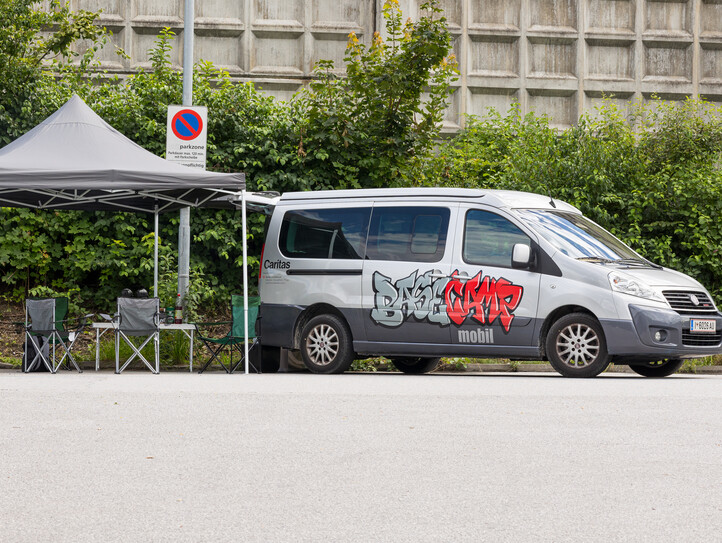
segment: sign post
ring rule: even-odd
[[[203,106],[183,105],[185,106],[168,105],[167,124],[166,159],[192,168],[206,169],[207,129],[207,108]],[[188,292],[190,259],[190,208],[185,207],[180,210],[178,265],[178,291],[181,297],[181,304],[185,307],[185,297]]]

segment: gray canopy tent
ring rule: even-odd
[[[243,217],[243,260],[247,259],[246,233],[245,178],[244,173],[218,173],[182,166],[165,160],[144,149],[109,125],[77,96],[73,96],[66,104],[36,127],[0,150],[0,207],[20,207],[51,210],[128,211],[153,213],[155,230],[154,275],[154,292],[157,296],[158,270],[158,214],[182,208],[217,204],[211,202],[240,200]],[[244,303],[247,316],[247,271],[244,265]]]

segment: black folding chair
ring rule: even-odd
[[[57,369],[69,361],[78,372],[83,372],[72,355],[71,351],[87,320],[92,314],[76,319],[67,319],[69,303],[67,296],[55,298],[27,298],[25,306],[25,353],[28,353],[28,341],[32,346],[35,354],[32,360],[26,360],[23,371],[27,372],[34,371],[41,363],[52,373],[56,373]],[[56,365],[56,350],[59,346],[63,351],[63,355]],[[74,330],[68,330],[65,325],[72,322],[78,322]],[[52,346],[52,356],[48,350]]]
[[[122,297],[117,299],[118,311],[113,321],[115,333],[116,374],[122,373],[135,358],[139,358],[153,373],[159,374],[159,298],[128,298]],[[125,341],[133,351],[132,355],[126,360],[122,367],[120,367],[120,346],[121,340]],[[151,365],[140,351],[152,340],[153,341],[155,366]],[[147,336],[138,348],[130,337]]]

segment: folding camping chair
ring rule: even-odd
[[[28,372],[35,370],[41,363],[52,373],[56,373],[57,369],[69,360],[78,372],[82,372],[72,355],[71,351],[84,326],[87,319],[90,315],[77,319],[67,319],[69,301],[67,297],[59,297],[55,298],[26,298],[25,327],[25,353],[28,353],[28,340],[34,348],[35,355],[32,361],[26,360],[23,371]],[[66,330],[66,323],[74,321],[78,322],[76,329],[72,331]],[[58,346],[64,350],[63,355],[56,364],[56,350]],[[52,346],[52,357],[48,350],[43,348],[43,345]]]
[[[202,373],[216,360],[227,373],[233,373],[245,360],[243,345],[249,340],[253,341],[249,350],[249,356],[252,349],[257,348],[257,340],[255,332],[255,324],[258,317],[260,298],[256,297],[249,298],[248,313],[248,325],[247,334],[244,328],[244,308],[242,295],[231,295],[231,321],[195,323],[197,336],[209,350],[211,355],[198,373]],[[213,337],[201,331],[201,327],[215,327],[230,324],[230,328],[224,337]],[[224,363],[221,356],[227,347],[230,355],[228,368]],[[234,366],[233,359],[234,351],[240,354],[240,359]],[[249,358],[249,362],[255,371],[261,372],[255,366]]]
[[[115,344],[116,374],[122,373],[135,358],[139,358],[155,374],[159,374],[159,298],[131,298],[119,297],[117,301],[118,312],[113,320],[115,333]],[[133,353],[125,362],[121,368],[119,359],[121,338],[132,348]],[[153,339],[155,368],[151,365],[141,352],[142,349]],[[130,337],[147,336],[138,348]]]

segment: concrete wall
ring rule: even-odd
[[[722,103],[722,0],[444,0],[444,6],[461,71],[446,119],[446,128],[453,131],[463,124],[463,113],[482,114],[488,106],[504,112],[513,101],[519,101],[523,112],[548,113],[556,126],[567,126],[600,101],[603,94],[613,94],[622,105],[636,99],[648,100],[654,92],[664,99],[705,96],[710,101]],[[279,98],[288,98],[307,81],[316,60],[332,59],[341,67],[348,33],[353,31],[366,41],[383,26],[380,0],[196,0],[195,58],[209,60],[229,71],[234,78],[251,81]],[[184,0],[70,0],[74,9],[105,10],[100,21],[114,32],[113,41],[130,55],[130,60],[121,60],[109,49],[102,54],[106,69],[126,74],[148,64],[147,52],[161,27],[170,26],[178,35],[171,60],[181,67]],[[418,17],[420,0],[400,0],[405,16]]]

